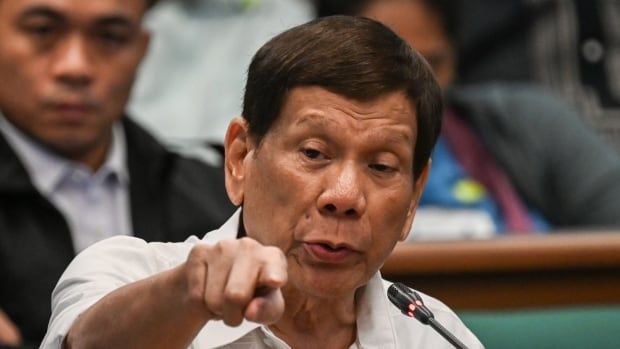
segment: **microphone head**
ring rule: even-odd
[[[414,300],[409,293],[405,291],[404,285],[400,283],[393,283],[388,289],[388,299],[404,314],[408,316],[413,317],[413,315],[409,307],[414,301]]]
[[[389,299],[396,307],[400,309],[402,313],[410,317],[413,317],[425,325],[429,325],[456,348],[462,349],[466,349],[468,348],[449,331],[435,320],[433,314],[428,307],[425,306],[420,295],[403,284],[401,283],[393,283],[388,289],[387,294]]]
[[[410,289],[402,283],[393,283],[388,289],[388,299],[404,314],[410,317],[414,317],[421,322],[425,324],[429,324],[429,319],[434,318],[433,313],[424,304],[418,293]]]

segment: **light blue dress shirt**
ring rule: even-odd
[[[63,214],[69,226],[75,251],[79,252],[97,241],[116,235],[132,235],[129,195],[129,174],[127,166],[124,131],[120,123],[114,124],[112,141],[103,165],[94,173],[86,165],[66,159],[40,145],[13,125],[0,113],[0,130],[21,161],[36,189],[45,197]]]

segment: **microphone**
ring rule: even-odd
[[[404,315],[415,318],[422,323],[430,326],[456,348],[459,349],[468,349],[465,345],[437,321],[429,308],[425,306],[419,294],[402,283],[393,283],[388,290],[388,298]]]

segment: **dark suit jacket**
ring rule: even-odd
[[[61,274],[75,255],[67,222],[59,211],[35,189],[24,167],[4,138],[0,134],[0,306],[19,327],[26,341],[38,344],[45,334],[50,314],[50,295]],[[220,226],[234,211],[225,193],[222,168],[213,167],[197,160],[188,159],[168,151],[150,135],[126,117],[123,121],[126,135],[128,164],[130,176],[130,206],[134,235],[149,241],[181,241],[191,235],[202,236],[207,232]]]

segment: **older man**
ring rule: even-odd
[[[141,26],[141,19],[150,4],[145,0],[0,0],[0,150],[0,345],[30,342],[37,347],[43,337],[50,314],[49,300],[54,285],[75,254],[98,240],[117,234],[135,235],[147,240],[181,241],[193,233],[210,230],[221,224],[232,211],[223,189],[223,172],[193,160],[184,159],[167,151],[148,134],[129,119],[122,117],[137,68],[146,50],[149,38]]]
[[[386,294],[387,288],[378,271],[397,242],[407,237],[428,172],[429,155],[440,129],[441,93],[426,62],[395,34],[376,21],[350,17],[329,17],[296,27],[277,36],[259,50],[249,67],[243,116],[231,121],[226,137],[226,189],[233,203],[242,207],[217,231],[176,244],[149,243],[130,237],[116,237],[93,246],[75,259],[59,282],[53,296],[53,314],[43,348],[188,348],[383,348],[450,348],[447,341],[389,304]],[[477,339],[444,304],[430,297],[423,297],[439,321],[472,349],[482,347]]]

